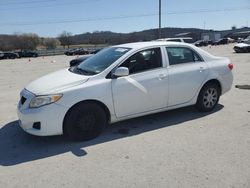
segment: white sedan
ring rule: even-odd
[[[221,95],[230,90],[233,80],[233,76],[232,72],[233,66],[228,58],[216,57],[211,55],[201,49],[185,43],[155,41],[151,42],[130,43],[106,48],[77,66],[58,71],[40,78],[32,82],[21,91],[21,97],[18,107],[18,113],[20,126],[27,132],[34,135],[43,136],[64,134],[73,139],[80,140],[88,140],[97,137],[107,124],[136,117],[182,107],[192,105],[196,105],[197,109],[205,112],[213,110],[217,104]]]

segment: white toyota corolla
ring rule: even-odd
[[[132,43],[115,46],[104,49],[77,66],[58,71],[37,79],[24,88],[21,92],[21,97],[18,107],[18,113],[20,126],[27,132],[34,135],[44,136],[65,134],[73,139],[80,140],[87,140],[98,136],[107,124],[131,118],[182,107],[192,105],[196,105],[199,111],[212,111],[217,104],[221,95],[230,90],[233,80],[233,76],[232,72],[233,66],[228,58],[216,57],[211,55],[195,46],[184,43],[153,41],[155,42],[146,42]]]

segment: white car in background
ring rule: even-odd
[[[181,37],[177,38],[163,38],[155,40],[157,41],[161,41],[176,42],[180,42],[192,44],[196,41],[192,40],[194,39],[190,37]]]
[[[228,58],[216,57],[194,46],[185,43],[153,41],[155,42],[144,42],[124,44],[107,48],[84,61],[80,65],[55,72],[40,78],[32,82],[21,91],[21,97],[18,107],[18,113],[20,125],[25,131],[31,134],[41,136],[66,134],[72,139],[81,140],[88,140],[97,137],[107,124],[136,117],[191,105],[195,105],[201,111],[207,112],[213,110],[217,104],[221,95],[230,90],[233,80],[233,76],[232,72],[233,66]]]

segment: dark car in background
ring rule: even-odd
[[[97,53],[101,50],[103,49],[101,48],[99,49],[95,49],[89,50],[89,52],[90,54],[85,55],[81,57],[74,59],[70,61],[70,67],[79,65],[81,63],[90,57]]]
[[[66,51],[65,52],[64,54],[68,56],[78,55],[82,55],[89,54],[89,51],[83,48],[78,48],[76,49],[70,49]]]
[[[1,50],[0,53],[0,60],[4,55],[4,54]]]
[[[198,47],[206,46],[209,44],[204,40],[199,40],[195,42],[194,45]]]
[[[72,56],[74,52],[75,49],[68,49],[63,53],[68,56]]]
[[[99,51],[103,49],[101,48],[97,49],[91,49],[87,50],[89,51],[89,54],[95,54],[99,52]]]
[[[92,54],[87,54],[89,55],[85,55],[79,58],[78,58],[71,60],[69,64],[70,64],[70,67],[79,65],[81,63],[90,57],[94,55]]]
[[[19,58],[26,57],[38,57],[38,53],[33,51],[19,51],[15,53],[18,53],[19,57]]]
[[[214,42],[214,45],[222,45],[230,43],[229,42],[228,38],[224,38],[220,39]]]
[[[12,52],[3,52],[3,55],[0,56],[0,59],[14,59],[19,57],[20,56],[16,53]]]

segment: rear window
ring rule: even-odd
[[[188,48],[182,47],[166,47],[167,52],[169,60],[169,64],[171,65],[175,65],[179,64],[188,63],[201,62],[202,60],[199,55],[192,50]]]

